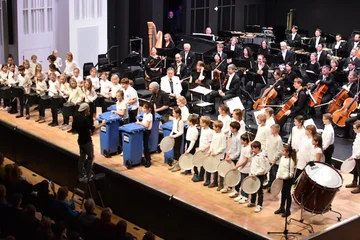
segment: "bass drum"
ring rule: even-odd
[[[341,187],[343,183],[343,179],[336,169],[324,163],[318,162],[311,162],[306,165],[302,174],[294,190],[293,197],[296,203],[301,206],[301,203],[305,210],[309,212],[317,214],[321,214],[329,211],[331,207],[331,204],[334,199],[336,194]]]

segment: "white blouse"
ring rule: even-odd
[[[276,178],[287,179],[294,177],[294,169],[295,171],[294,165],[295,165],[293,160],[289,158],[282,156],[279,163],[279,167],[276,176]]]
[[[36,91],[38,95],[43,96],[46,94],[47,86],[46,81],[44,80],[40,81],[36,81]]]
[[[125,110],[124,113],[124,115],[120,117],[122,117],[124,119],[128,119],[128,109],[126,104],[124,100],[120,102],[118,100],[116,103],[116,111],[120,111]]]
[[[107,95],[110,91],[112,84],[109,80],[100,80],[100,94],[104,96]]]
[[[87,79],[90,79],[92,83],[93,88],[96,90],[100,89],[100,81],[98,77],[91,77],[91,75],[87,76]]]
[[[184,131],[184,124],[182,120],[181,119],[179,120],[175,118],[173,120],[172,132],[171,130],[170,136],[172,135],[175,137],[173,138],[181,137],[179,136],[183,135]]]
[[[231,119],[229,115],[225,115],[224,118],[222,115],[218,115],[218,120],[219,120],[223,122],[222,133],[226,135],[229,133],[230,127]]]
[[[316,157],[317,154],[321,154],[320,162],[324,162],[325,160],[322,149],[318,147],[314,147],[313,145],[313,149],[312,147],[310,158],[309,161],[315,161]]]
[[[199,133],[196,127],[197,126],[189,126],[188,130],[187,128],[186,139],[187,141],[191,141],[190,142],[189,146],[187,146],[187,151],[189,152],[193,149],[198,138]]]
[[[249,174],[251,169],[251,147],[249,143],[247,146],[242,146],[240,156],[239,161],[243,161],[246,157],[248,159],[246,164],[241,168],[240,172],[245,174]]]
[[[304,142],[305,139],[306,141],[305,129],[306,128],[302,127],[300,129],[296,126],[295,125],[292,129],[291,134],[288,140],[288,144],[291,144],[292,148],[293,149],[298,150]]]
[[[24,88],[24,92],[25,94],[29,94],[30,92],[30,88],[32,84],[32,82],[29,76],[25,75],[26,76],[22,76],[20,73],[18,76],[18,78],[19,86]]]
[[[312,137],[308,138],[307,136],[303,139],[302,143],[299,147],[299,149],[297,153],[297,157],[298,161],[297,166],[298,169],[303,170],[306,165],[311,157],[311,153],[313,148],[312,141]]]
[[[211,144],[212,139],[214,131],[210,128],[205,129],[203,128],[202,127],[199,142],[199,150],[203,150]]]
[[[70,92],[70,87],[69,83],[65,82],[65,84],[60,84],[60,95],[64,97],[65,98],[67,98],[69,96]]]
[[[116,93],[118,90],[122,90],[122,86],[119,84],[116,85],[112,84],[111,89],[111,96],[112,98],[116,98]]]
[[[214,154],[219,154],[224,153],[224,152],[226,148],[226,137],[223,132],[218,133],[214,132],[209,151],[212,152],[216,153]]]
[[[153,117],[152,113],[144,113],[143,117],[142,122],[143,123],[149,122],[149,127],[145,129],[147,130],[151,130],[152,128],[153,121]]]
[[[184,106],[180,108],[181,112],[181,117],[184,123],[186,123],[188,119],[189,115],[189,111],[187,107],[185,106]]]
[[[66,66],[64,71],[66,75],[71,76],[73,75],[73,72],[75,68],[79,68],[78,64],[73,60],[74,61],[70,62],[67,60],[65,60],[65,62]]]
[[[97,96],[97,94],[94,89],[90,89],[92,90],[86,90],[84,91],[85,97],[85,102],[89,103],[90,102],[94,102],[96,100]]]
[[[82,102],[84,98],[84,95],[82,91],[79,87],[74,88],[76,89],[70,88],[69,91],[69,95],[68,102],[70,102],[74,104],[76,104]]]

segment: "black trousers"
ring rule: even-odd
[[[10,106],[10,99],[3,99],[3,106],[4,108]]]
[[[80,156],[78,164],[78,176],[81,177],[85,175],[85,176],[90,177],[90,175],[92,170],[92,166],[94,158],[94,147],[92,141],[89,142],[84,144],[79,145],[80,152]]]
[[[70,117],[66,116],[63,116],[63,124],[69,125],[69,121]]]
[[[258,205],[262,206],[263,204],[263,184],[265,179],[265,175],[259,175],[261,176],[256,176],[259,178],[260,182],[260,187],[257,193],[251,195],[251,203],[254,204],[256,203],[256,200],[258,196],[257,205]]]
[[[330,165],[331,165],[333,152],[334,152],[334,144],[331,144],[328,148],[324,150],[324,152],[325,162]]]
[[[355,159],[356,163],[356,166],[357,176],[360,176],[360,159]]]
[[[12,98],[10,104],[11,106],[11,111],[13,112],[17,112],[17,98],[13,98],[13,100]]]
[[[291,207],[292,200],[291,193],[291,187],[293,183],[293,179],[292,178],[290,179],[283,180],[283,187],[281,193],[281,201],[280,208],[285,208],[286,212],[289,212]],[[285,206],[286,203],[286,208]]]
[[[266,86],[264,83],[255,83],[251,81],[249,82],[248,82],[245,88],[245,89],[248,93],[253,94],[253,95],[255,98],[260,96],[262,88]]]
[[[333,96],[329,93],[328,93],[324,95],[321,101],[321,104],[329,102],[332,98]],[[323,105],[325,106],[321,106],[321,113],[324,114],[328,111],[327,110],[328,105]]]
[[[25,109],[25,114],[28,115],[29,115],[30,110],[29,112],[29,110],[30,106],[26,97],[23,96],[25,95],[21,95],[19,98],[20,106],[20,115],[23,115],[24,111],[24,107]]]
[[[131,123],[136,122],[136,118],[138,111],[138,109],[133,109],[135,110],[130,110],[129,113],[129,123]]]
[[[276,176],[279,166],[278,164],[273,164],[270,169],[270,174],[269,172],[270,177],[268,183],[268,185],[270,188],[273,182],[276,178]]]
[[[240,173],[241,175],[241,179],[238,185],[235,186],[235,190],[238,192],[239,192],[242,182],[245,178],[249,176],[249,174],[247,173]],[[248,198],[248,194],[246,193],[241,189],[241,195],[244,197]]]
[[[303,171],[304,170],[296,169],[295,180],[297,180],[299,176],[300,176]]]
[[[181,150],[182,140],[183,136],[181,134],[181,136],[174,138],[175,142],[173,150],[174,152],[174,160],[179,160],[179,159],[181,155]]]
[[[149,162],[151,161],[150,151],[149,144],[149,140],[151,132],[151,130],[146,130],[143,135],[143,141],[144,147],[143,145],[144,151],[144,156],[146,161]]]

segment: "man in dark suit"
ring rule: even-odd
[[[220,61],[223,61],[225,58],[225,62],[227,58],[227,54],[223,52],[224,48],[224,45],[222,43],[218,43],[220,44],[217,44],[217,55],[218,53],[220,57]]]
[[[184,62],[187,66],[188,73],[189,71],[190,73],[193,69],[195,64],[195,54],[189,50],[191,50],[191,45],[189,43],[185,43],[183,46],[184,50],[180,52],[180,54],[182,58],[183,64]]]
[[[321,67],[325,65],[326,65],[327,61],[327,55],[323,50],[323,44],[319,43],[317,47],[317,60],[320,66]]]
[[[347,58],[346,59],[343,66],[343,70],[346,71],[348,70],[348,65],[350,62],[354,62],[355,63],[355,67],[358,68],[360,67],[360,60],[356,55],[357,51],[356,49],[352,49],[350,52],[350,56]]]
[[[340,56],[341,54],[341,52],[347,51],[346,47],[346,43],[343,39],[342,41],[342,36],[339,34],[337,34],[336,37],[336,42],[333,43],[332,48],[333,54],[336,56]]]
[[[359,48],[360,46],[359,41],[360,43],[360,34],[355,34],[353,40],[352,40],[348,42],[348,46],[347,47],[349,53],[352,49],[354,49]]]
[[[230,45],[229,43],[226,47],[226,50],[230,52],[230,51],[234,52],[233,55],[234,58],[236,58],[240,56],[241,54],[241,49],[239,45],[238,46],[238,41],[236,37],[232,37],[230,41]]]
[[[240,87],[240,79],[238,75],[236,73],[237,68],[234,64],[230,64],[228,67],[228,75],[226,76],[222,86],[222,90],[214,91],[210,94],[210,100],[213,104],[214,103],[212,112],[215,112],[215,98],[220,97],[222,101],[230,99],[235,97],[239,95]]]
[[[184,80],[184,78],[188,77],[188,72],[186,64],[182,62],[182,58],[180,54],[178,52],[175,56],[175,63],[172,63],[171,66],[175,71],[175,76],[179,77],[182,86],[182,90],[181,94],[182,96],[186,96],[189,86],[188,80]]]
[[[325,39],[321,37],[321,31],[320,29],[316,29],[315,33],[315,37],[312,37],[309,42],[310,47],[315,48],[317,48],[317,45],[321,43],[325,43]]]
[[[281,42],[280,44],[281,52],[278,53],[278,57],[279,55],[282,59],[283,60],[282,63],[287,64],[289,62],[291,62],[293,64],[295,62],[295,58],[293,53],[291,51],[287,50],[287,46],[286,42]]]
[[[289,46],[292,47],[299,47],[301,44],[301,36],[297,33],[298,29],[299,28],[295,25],[294,25],[291,30],[291,34],[290,32],[287,36],[287,39],[286,39]]]

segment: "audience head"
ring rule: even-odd
[[[84,204],[84,207],[87,213],[93,213],[95,209],[95,203],[93,199],[92,198],[88,198],[88,200],[87,198]]]
[[[18,165],[14,165],[14,166],[11,172],[11,178],[14,183],[19,182],[21,180],[22,172],[22,171]]]
[[[60,187],[57,192],[57,194],[58,200],[63,201],[68,197],[69,190],[68,189],[65,185],[64,187]]]
[[[112,211],[111,208],[104,208],[101,213],[100,218],[102,221],[107,222],[111,222],[112,215]]]
[[[120,220],[116,225],[116,230],[115,228],[116,233],[116,237],[125,237],[127,232],[127,222],[124,220]]]
[[[16,193],[12,195],[10,199],[10,204],[11,204],[13,208],[20,208],[22,201],[23,196],[20,194]]]
[[[29,218],[30,219],[34,219],[36,215],[36,209],[34,205],[30,204],[28,204],[24,209],[25,216]]]
[[[145,240],[155,240],[155,236],[152,232],[148,231],[147,231],[143,237],[142,239]]]
[[[11,180],[12,171],[14,167],[14,165],[12,164],[7,164],[6,166],[5,164],[4,171],[5,169],[5,174],[4,179]]]
[[[168,14],[168,18],[171,19],[175,16],[174,15],[173,11],[169,11]]]
[[[66,234],[66,228],[64,222],[60,221],[56,222],[55,224],[52,228],[54,236],[59,237],[61,237]]]
[[[52,235],[52,220],[49,218],[45,216],[43,216],[40,223],[39,231],[39,235],[43,237],[48,237]]]

